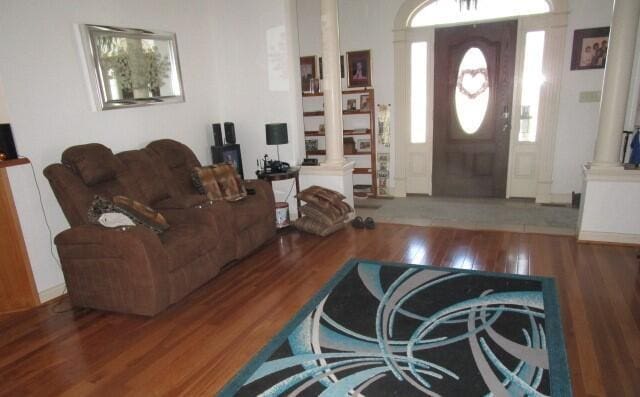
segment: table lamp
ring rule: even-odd
[[[266,135],[267,145],[276,145],[277,149],[278,161],[280,161],[279,152],[279,144],[288,144],[288,132],[286,123],[274,123],[272,124],[266,124]]]

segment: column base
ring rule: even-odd
[[[318,166],[301,166],[300,179],[301,189],[305,189],[311,186],[316,185],[337,191],[348,197],[344,200],[352,206],[354,205],[353,186],[353,173],[355,166],[355,162],[351,162],[345,161],[344,163],[330,164],[324,163]]]
[[[581,206],[578,227],[578,241],[603,242],[625,244],[640,244],[640,214],[637,210],[637,197],[640,197],[640,170],[624,170],[622,166],[612,167],[605,167],[589,165],[584,167],[584,193]]]

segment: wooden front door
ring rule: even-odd
[[[472,197],[506,197],[511,111],[517,35],[517,21],[501,22],[437,29],[435,33],[435,77],[433,194],[439,196]]]

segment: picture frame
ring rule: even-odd
[[[347,109],[345,110],[352,112],[357,110],[357,100],[355,99],[348,99],[347,102]]]
[[[364,88],[372,86],[371,71],[372,73],[371,64],[371,50],[363,50],[361,51],[357,51],[347,52],[348,88]]]
[[[313,84],[312,80],[316,77],[316,56],[306,56],[300,58],[300,70],[302,93],[313,93]]]
[[[175,33],[133,28],[128,28],[85,24],[80,27],[90,77],[94,84],[97,110],[106,110],[180,102],[185,102],[177,44],[177,38]]]
[[[358,143],[358,151],[371,151],[371,141],[367,139],[365,140],[359,140]]]
[[[340,64],[341,78],[344,79],[345,77],[344,58],[343,54],[340,57]],[[323,68],[322,57],[319,57],[319,76],[320,80],[323,80],[324,76],[323,75]]]
[[[306,139],[305,142],[305,151],[308,152],[314,152],[318,151],[319,147],[319,143],[317,139]]]
[[[371,110],[371,106],[369,102],[369,98],[370,98],[369,94],[364,94],[360,96],[360,110],[363,111],[369,111]]]
[[[225,163],[229,163],[234,166],[234,167],[242,179],[244,179],[243,166],[242,162],[241,149],[239,144],[227,144],[223,146],[213,146],[211,147],[213,163],[216,164]]]
[[[610,27],[601,27],[599,28],[593,28],[577,30],[574,31],[571,65],[571,70],[580,70],[601,69],[605,68],[608,48],[608,43],[610,31]]]

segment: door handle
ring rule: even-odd
[[[504,121],[503,127],[502,128],[502,132],[505,133],[509,133],[511,129],[511,121],[510,119],[511,113],[510,113],[508,105],[505,105],[503,109],[502,117]]]
[[[511,116],[508,105],[505,105],[504,108],[503,113],[502,115],[503,119],[508,120],[510,119],[510,114]]]

